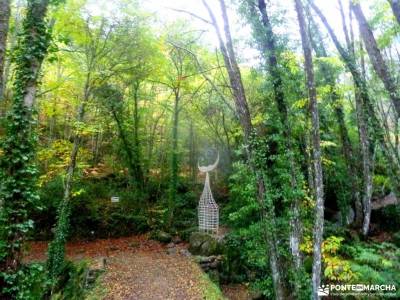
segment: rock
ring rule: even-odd
[[[159,230],[158,230],[154,232],[150,235],[150,238],[158,241],[163,243],[167,243],[171,242],[172,237],[169,233]]]
[[[186,249],[181,249],[179,252],[180,254],[184,256],[189,257],[191,256],[191,253]]]
[[[179,236],[175,236],[172,238],[172,242],[175,244],[178,244],[182,242],[182,240]]]
[[[223,257],[221,255],[215,256],[194,256],[193,258],[195,262],[199,264],[201,268],[205,271],[216,269],[220,266]]]
[[[179,231],[179,237],[183,240],[187,241],[189,240],[191,235],[193,232],[197,232],[198,230],[198,226],[194,226],[196,227],[190,227],[184,230]]]
[[[202,256],[198,255],[197,255],[193,257],[194,261],[199,264],[207,262],[209,262],[209,257]]]
[[[204,242],[201,246],[201,248],[200,252],[205,255],[211,255],[216,253],[217,251],[218,246],[218,242],[216,240],[212,239],[213,240],[208,240]]]
[[[189,250],[192,254],[197,255],[206,256],[210,256],[216,254],[218,249],[218,242],[214,237],[209,234],[200,232],[193,232],[190,237],[189,241],[190,245],[189,246]]]
[[[175,255],[177,253],[177,249],[174,247],[172,248],[168,248],[167,250],[167,254],[170,255]]]
[[[175,247],[175,244],[173,242],[169,242],[171,243],[167,244],[167,248],[171,248]]]

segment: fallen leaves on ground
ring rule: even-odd
[[[252,298],[246,286],[242,284],[232,284],[228,285],[224,285],[222,289],[224,294],[228,299],[233,300],[251,300]]]
[[[105,289],[104,299],[111,300],[179,300],[219,300],[217,299],[205,299],[204,291],[207,287],[204,281],[204,274],[198,265],[189,258],[180,254],[179,250],[187,248],[187,244],[181,243],[176,245],[176,254],[166,254],[167,245],[148,239],[146,234],[138,236],[90,241],[68,242],[66,249],[67,258],[74,260],[86,259],[94,263],[100,257],[106,258],[107,262],[106,272],[101,276],[99,284]],[[31,242],[24,259],[27,262],[46,260],[47,242]]]

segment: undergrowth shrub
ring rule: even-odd
[[[85,293],[85,284],[88,266],[87,262],[83,261],[75,264],[67,260],[64,265],[60,276],[56,284],[51,297],[51,300],[77,300],[84,299]]]
[[[343,246],[341,250],[342,254],[351,257],[351,269],[357,276],[357,281],[366,284],[400,284],[400,248],[393,244],[385,242],[379,243],[354,242]],[[397,289],[397,295],[400,296],[400,291]]]
[[[71,208],[69,232],[69,237],[74,238],[98,238],[115,237],[141,233],[148,231],[149,229],[145,196],[140,198],[127,186],[124,178],[113,178],[92,179],[84,178],[75,182],[71,200]],[[59,203],[63,196],[63,182],[61,177],[57,177],[44,185],[41,190],[40,209],[33,212],[31,217],[35,222],[35,230],[33,238],[35,239],[50,240],[53,236],[52,229],[56,221],[56,214]],[[120,203],[111,203],[110,196],[120,196]]]
[[[262,225],[259,213],[259,206],[256,197],[256,190],[255,177],[246,165],[242,163],[235,163],[229,186],[230,194],[230,200],[223,209],[221,217],[222,221],[230,227],[231,231],[227,236],[223,247],[224,259],[222,267],[222,279],[226,282],[251,282],[251,287],[260,291],[268,298],[273,297],[272,279],[269,273],[266,246],[263,238]]]
[[[8,299],[27,300],[35,300],[40,299],[44,296],[49,285],[46,274],[45,269],[43,265],[38,263],[28,265],[24,265],[12,274],[1,273],[0,276],[2,276],[7,287],[3,287],[3,297],[11,297]]]

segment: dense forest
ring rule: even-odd
[[[311,299],[365,299],[400,298],[400,2],[396,0],[193,0],[187,1],[127,0],[0,0],[0,299]],[[213,218],[212,228],[204,228],[204,218]]]

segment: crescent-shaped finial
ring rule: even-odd
[[[214,164],[206,166],[200,166],[198,161],[198,169],[202,172],[204,173],[209,172],[215,169],[217,166],[219,162],[219,151],[217,154],[217,158]]]

